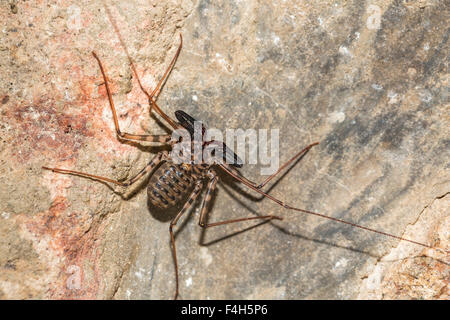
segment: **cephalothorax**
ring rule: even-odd
[[[175,300],[179,292],[178,266],[173,228],[181,217],[192,205],[194,201],[200,194],[205,183],[207,183],[207,190],[200,211],[199,225],[204,228],[257,219],[268,220],[275,219],[282,220],[280,216],[268,215],[242,218],[211,223],[207,223],[208,206],[219,178],[214,169],[218,167],[225,172],[251,189],[287,209],[314,215],[401,240],[409,241],[418,245],[432,248],[428,245],[369,228],[322,214],[298,208],[291,206],[261,190],[265,185],[279,173],[306,153],[318,143],[312,143],[304,148],[278,169],[278,171],[266,178],[262,183],[258,185],[242,176],[236,168],[242,167],[242,161],[223,142],[215,141],[205,141],[202,136],[201,144],[202,149],[214,145],[220,154],[215,154],[216,158],[220,158],[225,161],[209,163],[204,162],[200,163],[189,162],[181,163],[175,163],[167,151],[160,152],[135,176],[128,181],[122,182],[103,177],[77,171],[56,168],[42,167],[55,172],[83,176],[125,187],[132,185],[146,174],[153,172],[147,188],[149,200],[155,206],[165,208],[173,206],[183,199],[185,194],[189,194],[187,200],[182,208],[170,223],[169,230],[174,258],[176,282]],[[174,129],[185,128],[194,140],[194,118],[183,111],[179,110],[175,113],[178,123],[162,111],[155,102],[169,74],[173,67],[182,47],[182,38],[180,34],[180,44],[175,55],[161,80],[150,95],[142,85],[132,61],[131,66],[141,89],[148,98],[150,111],[154,110]],[[98,62],[104,81],[110,106],[112,111],[115,128],[119,139],[137,141],[157,142],[173,146],[177,141],[173,139],[171,135],[139,135],[121,132],[106,74],[101,62],[97,55],[93,52],[94,57]]]
[[[195,164],[194,161],[195,155],[181,163],[175,162],[171,158],[167,153],[161,153],[161,156],[154,161],[154,166],[163,159],[164,162],[151,177],[147,189],[150,202],[154,205],[161,208],[166,208],[176,205],[183,197],[198,181],[215,174],[211,167],[212,164],[204,162]],[[204,141],[203,136],[205,129],[201,123],[201,140],[198,142],[200,146],[200,153],[203,154],[205,148],[213,144],[221,147],[216,149],[221,153],[220,158],[236,167],[242,167],[242,162],[238,156],[233,152],[223,143],[216,141]],[[185,129],[189,134],[191,142],[194,138],[194,130],[195,122],[199,123],[191,116],[181,110],[174,112],[179,125]],[[167,143],[172,144],[178,141],[178,139],[173,139]],[[192,154],[196,151],[192,149],[193,144],[189,144]]]

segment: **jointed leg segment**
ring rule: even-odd
[[[178,264],[176,250],[174,233],[173,232],[173,228],[181,217],[192,205],[194,201],[198,196],[202,190],[203,184],[200,179],[196,184],[191,194],[181,210],[175,217],[171,222],[169,227],[169,231],[171,239],[172,249],[174,260],[175,267],[176,283],[176,289],[174,299],[177,299],[179,290]]]
[[[171,135],[138,135],[126,133],[121,132],[118,121],[118,119],[111,92],[103,65],[98,57],[95,52],[91,52],[97,61],[99,65],[101,72],[103,76],[109,102],[112,111],[115,128],[118,136],[123,139],[139,141],[143,141],[163,143],[167,143],[171,139]]]
[[[120,186],[125,187],[132,185],[147,173],[151,171],[163,160],[167,159],[167,153],[163,151],[157,154],[137,175],[132,178],[127,182],[122,182],[108,178],[77,171],[62,169],[57,168],[41,167],[44,169],[59,173],[76,175],[89,178],[95,179],[100,181],[112,183]]]
[[[269,215],[244,218],[229,220],[222,221],[213,223],[206,223],[207,219],[208,206],[210,202],[218,180],[219,179],[216,173],[212,169],[207,173],[210,178],[210,183],[209,181],[207,192],[202,205],[200,217],[199,221],[199,225],[204,228],[207,228],[226,224],[245,221],[252,220],[261,219],[265,219],[270,220],[275,219],[282,220],[282,218],[277,216]]]
[[[248,187],[253,190],[274,202],[287,209],[299,212],[301,212],[331,220],[337,222],[345,224],[361,229],[379,234],[399,240],[405,241],[419,245],[423,247],[430,248],[440,251],[442,251],[441,249],[433,247],[429,245],[391,234],[380,231],[357,224],[347,221],[329,216],[319,213],[299,208],[294,207],[286,204],[282,201],[272,196],[261,190],[253,183],[246,179],[243,179],[237,172],[237,170],[230,170],[231,167],[221,164],[222,169],[235,179],[241,182]],[[293,160],[292,158],[289,162]]]
[[[158,83],[156,87],[150,95],[143,86],[137,73],[137,71],[133,63],[130,58],[131,67],[135,75],[141,90],[148,98],[150,107],[150,114],[155,107],[156,112],[170,124],[175,130],[179,126],[169,117],[162,111],[156,103],[156,101],[169,75],[172,70],[181,50],[183,41],[182,40],[182,36],[180,33],[180,44],[177,50],[175,55],[172,60],[165,72],[163,76]]]
[[[179,55],[182,47],[182,37],[180,33],[180,44],[177,50],[175,55],[172,59],[162,78],[161,78],[156,87],[153,91],[149,97],[150,100],[156,101],[161,91],[161,90],[165,83],[167,79],[169,74],[172,70]],[[141,89],[148,95],[147,92],[143,89],[142,85],[140,85]]]
[[[280,167],[275,173],[271,175],[267,178],[260,184],[258,185],[245,177],[237,170],[232,166],[226,163],[221,164],[221,166],[226,168],[227,170],[232,172],[247,183],[251,185],[255,188],[260,189],[262,188],[271,180],[278,174],[282,171],[290,164],[297,160],[314,146],[319,144],[320,143],[316,142],[309,145],[303,149],[295,155],[289,160]]]
[[[201,212],[199,221],[199,225],[204,228],[212,227],[231,223],[240,222],[251,220],[262,219],[270,220],[275,219],[282,220],[282,218],[277,216],[270,215],[244,218],[224,221],[212,223],[210,224],[206,223],[208,209],[208,205],[212,197],[212,193],[214,192],[218,179],[219,179],[217,175],[213,170],[209,170],[208,175],[210,179],[208,186],[207,192],[202,204]],[[202,180],[199,180],[191,194],[188,200],[185,204],[181,210],[171,222],[169,227],[169,231],[171,239],[172,249],[174,259],[176,278],[176,290],[174,299],[177,299],[179,291],[179,285],[178,266],[176,250],[174,233],[173,232],[173,228],[181,217],[192,205],[195,199],[197,198],[201,191],[203,186]]]

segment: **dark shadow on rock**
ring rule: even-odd
[[[292,232],[281,226],[279,224],[269,220],[270,221],[264,221],[257,223],[257,224],[232,233],[217,239],[212,240],[205,242],[205,234],[208,229],[203,229],[200,239],[199,244],[203,246],[208,246],[230,238],[237,235],[263,225],[264,224],[269,223],[276,228],[285,234],[300,239],[313,242],[319,244],[330,246],[347,250],[370,256],[376,258],[380,258],[379,256],[375,255],[368,251],[362,250],[358,248],[349,246],[343,246],[331,241],[327,240],[318,239],[305,236],[299,233]],[[224,183],[220,183],[220,185],[225,192],[242,207],[249,211],[256,216],[261,216],[261,214],[256,211],[234,195],[230,190],[230,187],[225,185]],[[238,192],[241,193],[241,190],[238,189]],[[280,207],[281,209],[285,208]]]
[[[205,242],[205,238],[206,230],[208,229],[203,229],[201,235],[201,237],[199,243],[202,246],[210,246],[233,237],[238,235],[256,228],[270,222],[269,220],[266,220],[245,228],[216,239]]]
[[[249,192],[256,194],[257,192],[252,190],[222,170],[217,170],[221,181],[228,185],[237,190],[244,196],[252,201],[259,202],[261,201],[266,197],[262,195],[256,197]],[[275,176],[273,181],[267,189],[262,188],[261,191],[268,194],[271,190],[277,186],[280,182],[298,163],[300,161],[304,158],[309,151],[309,150],[303,154],[297,159],[288,167],[279,174],[279,176]],[[261,183],[265,180],[263,176],[258,176],[259,180],[254,183],[257,185]],[[247,189],[245,190],[239,186],[242,186]],[[246,178],[252,181],[253,179]]]

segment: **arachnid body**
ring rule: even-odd
[[[160,152],[135,176],[128,181],[122,182],[103,177],[77,171],[56,168],[42,167],[53,172],[83,176],[125,187],[130,186],[147,174],[152,173],[147,189],[149,201],[154,205],[161,208],[167,208],[176,205],[188,194],[188,197],[182,208],[170,223],[169,230],[174,260],[176,281],[175,298],[177,298],[179,291],[178,267],[174,233],[173,229],[181,217],[191,208],[194,201],[200,194],[206,184],[206,191],[201,207],[199,225],[204,228],[257,219],[263,220],[282,219],[281,217],[273,215],[265,215],[207,223],[208,206],[219,179],[214,168],[219,168],[249,188],[287,209],[314,215],[394,238],[411,242],[421,246],[430,247],[427,245],[399,237],[339,219],[291,206],[261,190],[265,185],[279,173],[306,153],[318,143],[312,143],[301,150],[275,172],[258,185],[242,176],[236,169],[242,166],[242,160],[223,143],[218,141],[206,141],[202,134],[200,138],[201,152],[210,147],[216,147],[216,150],[220,150],[219,154],[215,154],[216,159],[223,159],[228,161],[195,163],[192,158],[182,163],[176,162],[167,151]],[[181,42],[175,55],[161,80],[150,95],[143,87],[133,64],[131,66],[141,89],[148,98],[151,113],[153,109],[174,129],[185,129],[190,135],[190,139],[194,142],[194,124],[196,120],[185,112],[180,110],[175,113],[176,121],[163,112],[156,103],[159,94],[178,57],[182,47],[182,39],[180,34]],[[125,140],[155,142],[169,145],[172,147],[180,140],[172,138],[172,135],[140,135],[125,133],[120,130],[119,123],[104,67],[97,55],[93,54],[99,65],[103,78],[113,116],[114,123],[118,138]]]

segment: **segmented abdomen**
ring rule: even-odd
[[[194,180],[191,174],[191,172],[185,169],[180,165],[175,164],[168,162],[164,162],[152,176],[147,189],[149,201],[154,205],[161,208],[167,208],[173,206],[190,190]]]

